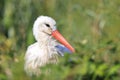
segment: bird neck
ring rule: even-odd
[[[45,56],[51,58],[55,56],[53,55],[58,53],[57,52],[55,48],[55,47],[57,43],[55,42],[57,41],[53,39],[52,36],[43,34],[44,35],[39,36],[39,39],[38,37],[37,41],[41,50],[43,50]]]
[[[41,34],[43,35],[39,35],[37,41],[40,45],[41,46],[47,46],[52,39],[52,36],[45,34]]]

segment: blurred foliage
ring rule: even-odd
[[[120,21],[120,0],[50,0],[0,0],[0,80],[119,80],[120,78]],[[47,65],[47,66],[43,68],[43,72],[45,72],[44,70],[50,69],[50,72],[41,74],[39,77],[32,76],[32,77],[28,76],[24,71],[24,56],[27,46],[35,42],[34,38],[32,34],[32,27],[35,19],[41,15],[47,15],[52,17],[56,20],[58,28],[63,35],[64,33],[64,37],[75,47],[77,53],[69,55],[67,54],[63,57],[61,57],[59,63],[56,65]]]

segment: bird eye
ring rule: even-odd
[[[50,25],[48,24],[44,24],[48,27],[50,27]]]

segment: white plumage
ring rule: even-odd
[[[25,59],[25,71],[30,74],[39,74],[40,72],[40,67],[41,67],[47,64],[52,63],[56,63],[57,61],[57,52],[55,48],[53,47],[57,45],[57,43],[53,39],[51,35],[47,35],[52,33],[50,31],[52,30],[47,29],[46,25],[44,25],[49,23],[52,27],[54,30],[56,22],[51,18],[46,16],[41,16],[39,17],[38,17],[34,24],[33,29],[33,33],[37,42],[36,42],[28,47],[28,48],[26,52]],[[44,33],[45,30],[47,32],[45,33]],[[48,31],[48,34],[45,34],[47,33]]]
[[[63,53],[66,52],[74,51],[74,50],[60,34],[59,32],[52,33],[56,30],[56,24],[55,20],[50,17],[46,16],[41,16],[39,17],[38,17],[34,23],[33,28],[33,34],[36,40],[36,42],[28,47],[25,55],[25,66],[24,68],[27,73],[31,75],[33,74],[38,75],[40,72],[41,74],[40,67],[42,67],[46,65],[46,64],[53,63],[57,63],[57,56],[58,54],[62,56],[63,56]],[[57,43],[53,38],[54,37],[62,43],[62,44]],[[66,46],[63,46],[64,45]]]

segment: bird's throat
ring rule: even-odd
[[[40,38],[37,40],[39,44],[41,47],[44,46],[49,46],[50,41],[51,43],[52,37],[52,36],[45,34],[38,37]]]

